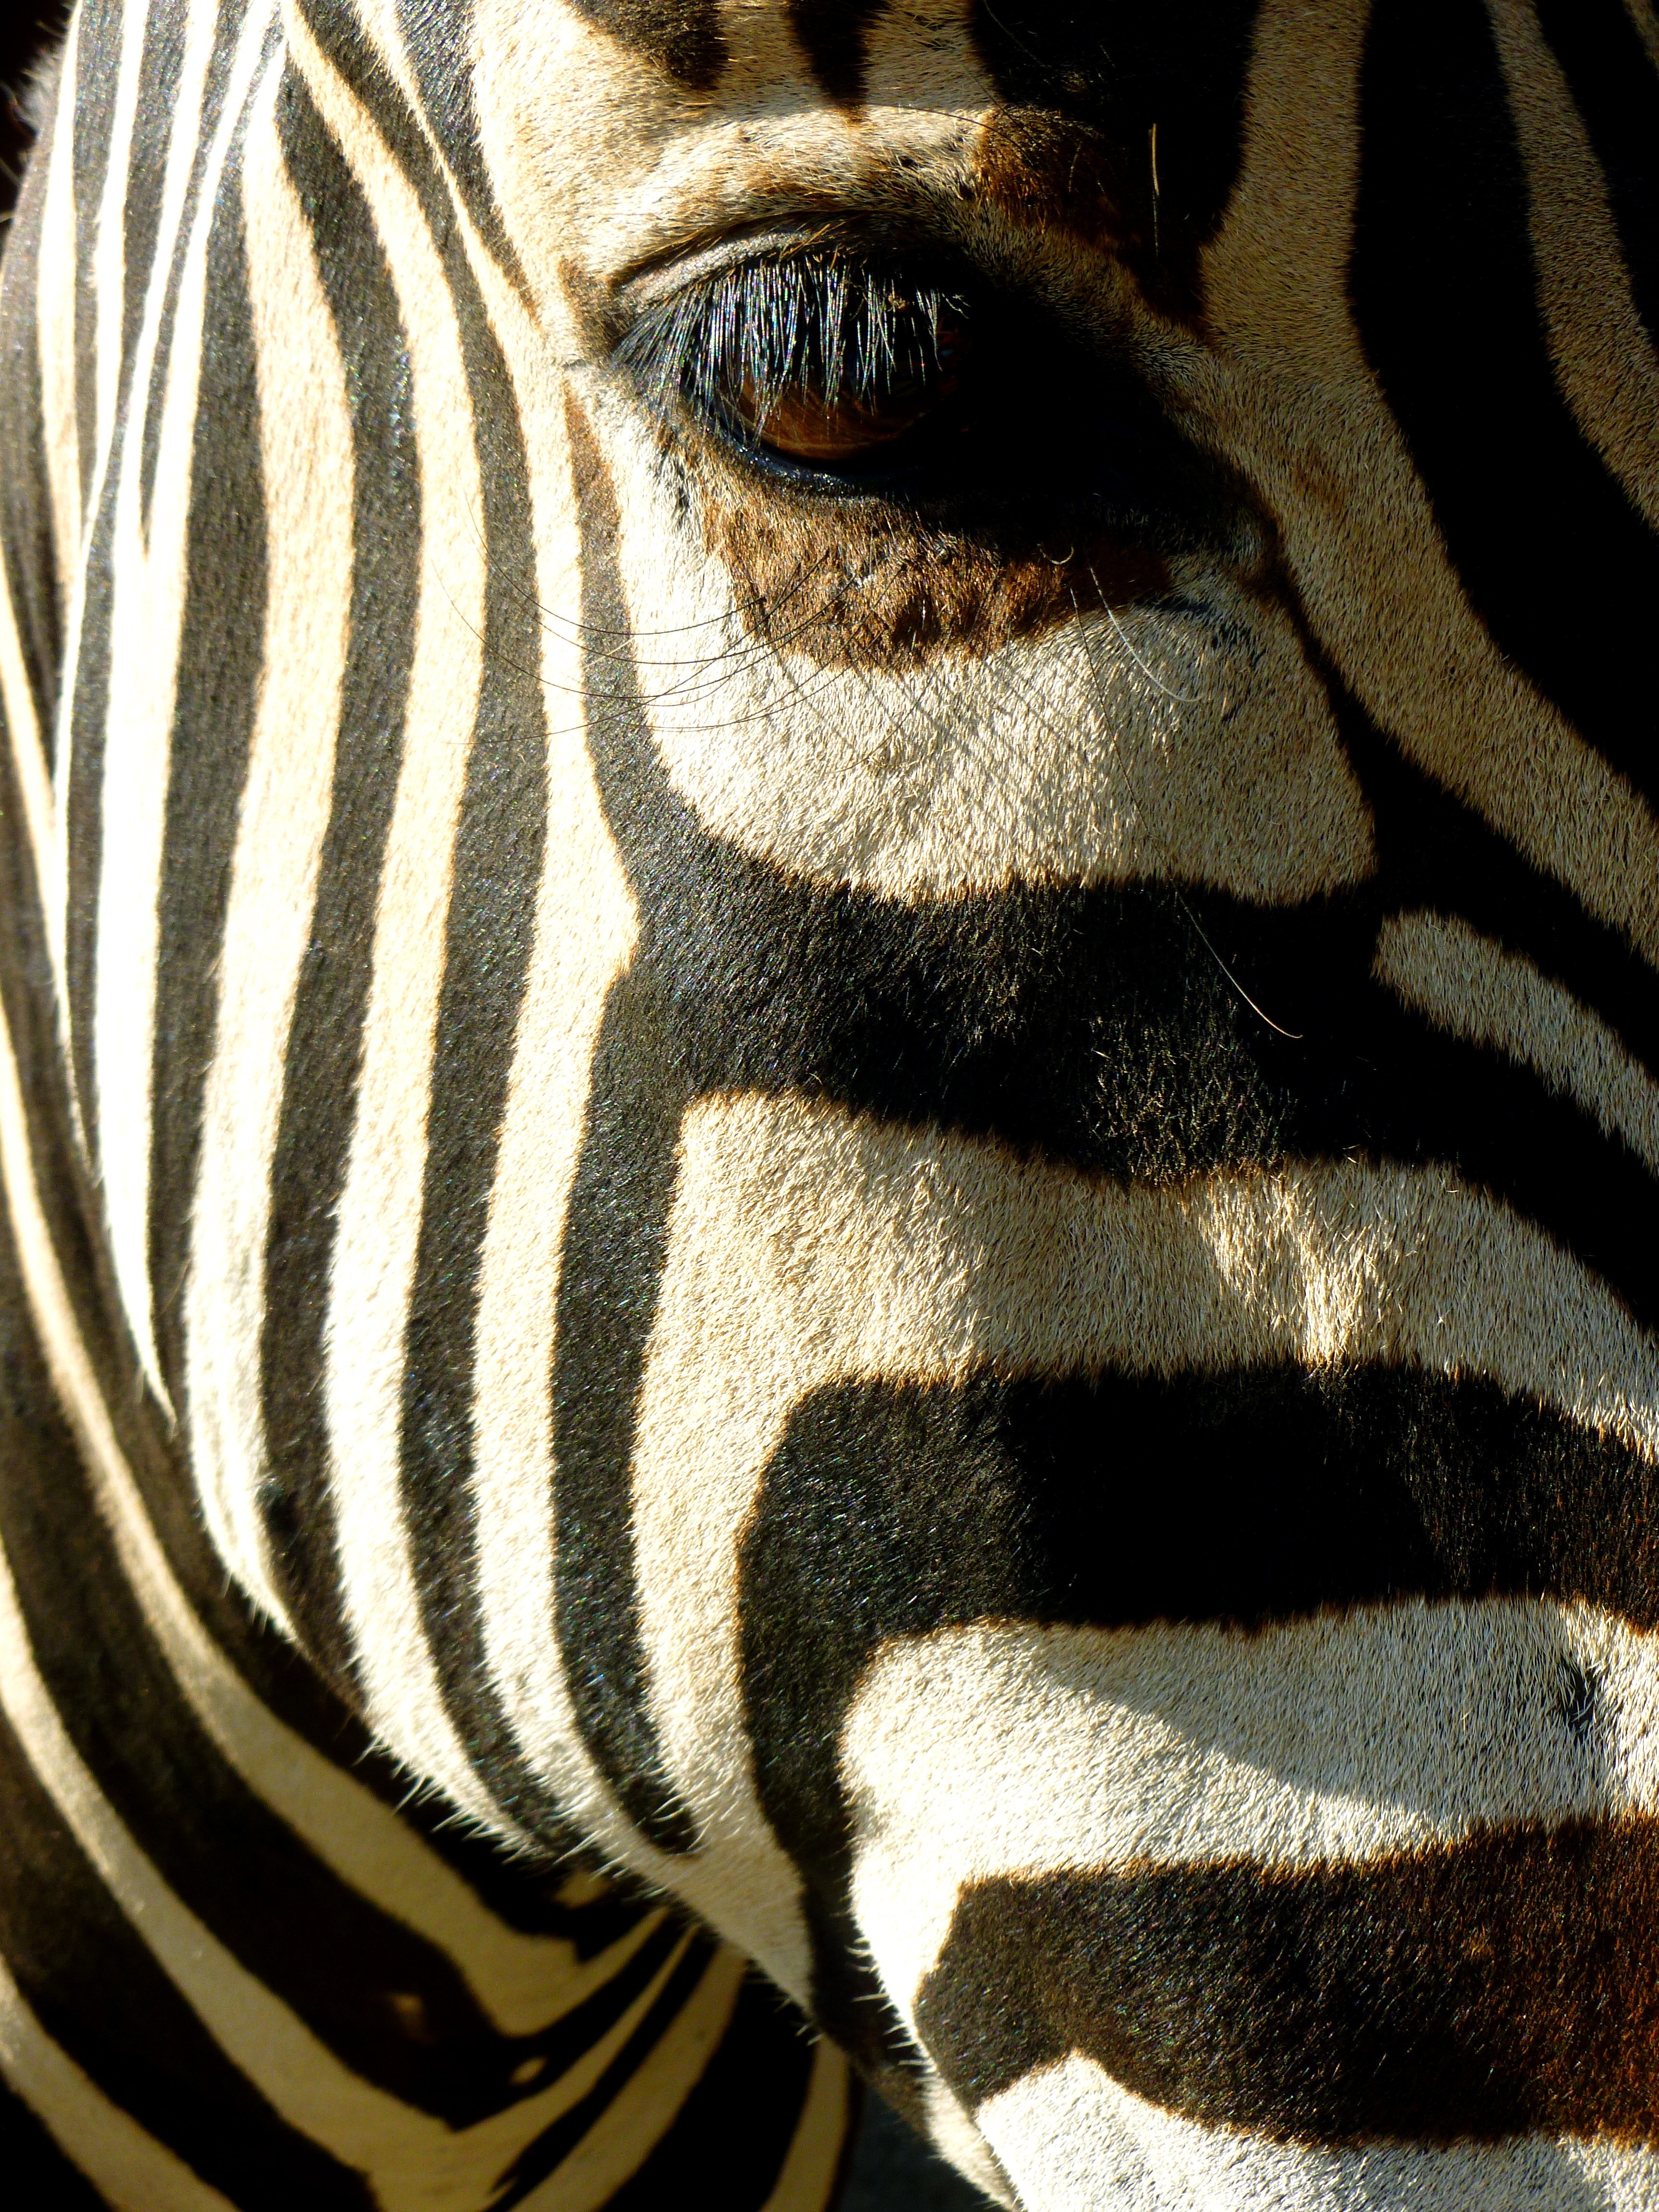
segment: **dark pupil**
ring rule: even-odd
[[[721,403],[748,433],[768,448],[810,463],[836,465],[893,445],[917,428],[957,388],[964,337],[958,307],[936,289],[858,269],[836,258],[802,258],[744,273],[750,283],[738,313],[722,315],[716,382]]]

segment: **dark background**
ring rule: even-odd
[[[62,26],[65,10],[46,0],[0,0],[0,221],[10,211],[28,140],[19,101],[35,57]]]

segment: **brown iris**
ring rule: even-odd
[[[754,375],[745,376],[731,396],[732,410],[762,444],[792,459],[833,466],[853,461],[902,441],[955,394],[958,382],[956,362],[960,347],[957,334],[938,331],[930,359],[909,362],[904,368],[857,386],[845,373],[833,383],[827,378],[809,376],[766,393]]]

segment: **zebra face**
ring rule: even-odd
[[[1560,558],[1496,485],[1504,443],[1573,440],[1626,506],[1653,498],[1631,398],[1573,286],[1617,305],[1620,252],[1565,58],[1529,11],[1236,6],[1089,15],[1031,7],[578,9],[480,10],[479,125],[525,293],[562,356],[535,409],[567,474],[568,586],[548,605],[593,767],[580,864],[618,916],[564,1239],[586,1302],[561,1304],[554,1448],[589,1486],[560,1632],[592,1654],[574,1711],[608,1789],[675,1881],[768,1963],[994,2193],[1031,2206],[1585,2202],[1645,2185],[1652,2071],[1631,2056],[1651,1969],[1622,1943],[1650,1883],[1650,1493],[1659,1369],[1642,1320],[1651,1261],[1618,1218],[1648,1220],[1655,1095],[1604,993],[1656,949],[1654,827],[1611,725],[1620,690],[1565,671],[1525,611]],[[594,1539],[597,1500],[626,1463],[629,1528]],[[1540,394],[1503,349],[1513,333],[1554,379]]]
[[[52,924],[119,1293],[153,1395],[173,1412],[218,1554],[412,1771],[517,1844],[584,1838],[681,1899],[755,1957],[1000,2201],[1029,2208],[1570,2206],[1653,2201],[1656,1571],[1659,860],[1644,721],[1659,515],[1641,116],[1620,101],[1659,54],[1650,8],[1492,0],[1189,0],[1158,9],[990,0],[481,0],[469,11],[300,0],[239,37],[240,124],[213,139],[241,230],[202,230],[175,343],[213,413],[212,469],[123,491],[112,526],[152,598],[109,627],[107,692],[128,715]],[[229,566],[264,625],[246,653],[181,611]],[[191,787],[162,818],[175,699]]]

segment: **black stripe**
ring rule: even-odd
[[[689,1936],[685,1953],[645,2014],[587,2094],[545,2130],[497,2177],[490,2212],[511,2212],[574,2151],[630,2081],[650,2066],[656,2047],[696,1995],[703,1978],[718,1960],[719,1949],[713,1938],[698,1932]]]
[[[283,2123],[223,2054],[118,1911],[32,1772],[9,1725],[0,1717],[0,1800],[8,1809],[0,1828],[0,1950],[43,2028],[114,2102],[246,2212],[283,2212],[301,2203],[343,2212],[371,2212],[373,2200],[362,2179]]]
[[[1124,257],[1145,291],[1167,311],[1192,313],[1201,307],[1199,250],[1220,226],[1238,173],[1243,146],[1244,98],[1260,0],[1168,0],[1152,9],[1129,0],[975,0],[970,22],[974,46],[1003,100],[1013,106],[1060,113],[1097,129],[1121,161],[1114,223],[1131,231],[1137,242]],[[1152,132],[1157,127],[1158,202],[1153,218]]]
[[[156,250],[165,172],[173,131],[186,19],[182,10],[151,8],[145,15],[132,134],[122,208],[123,287],[121,325],[122,410],[126,410],[136,362],[138,338]]]
[[[684,2195],[686,2176],[719,2174],[722,2212],[759,2212],[772,2194],[797,2132],[812,2078],[816,2050],[799,2014],[753,1970],[742,1984],[730,2023],[718,2047],[672,2124],[636,2172],[607,2202],[605,2212],[655,2212]],[[842,2161],[843,2146],[838,2144],[826,2162],[832,2173]],[[856,2114],[856,2102],[849,2100],[848,2120]]]
[[[80,2170],[72,2165],[34,2113],[16,2096],[0,2083],[0,2171],[16,2201],[26,2207],[52,2207],[52,2212],[106,2212],[106,2200],[95,2193]]]
[[[578,1719],[595,1758],[635,1823],[664,1850],[694,1849],[696,1826],[669,1783],[648,1701],[648,1671],[641,1643],[631,1512],[632,1459],[640,1382],[657,1304],[676,1177],[679,1122],[689,1097],[678,1047],[655,978],[637,969],[612,984],[595,1047],[583,1136],[567,1208],[557,1297],[553,1384],[556,1602],[559,1638]],[[650,804],[630,775],[646,741],[613,543],[618,518],[612,489],[590,428],[573,401],[567,409],[581,524],[581,603],[585,700],[598,771],[610,812]]]
[[[110,154],[109,127],[117,101],[124,38],[125,12],[120,0],[87,0],[75,28],[75,76],[63,88],[70,95],[74,131],[72,174],[75,205],[77,271],[76,323],[76,386],[82,512],[91,501],[95,457],[97,364],[97,290],[94,274],[99,214]]]
[[[1659,1471],[1631,1450],[1491,1384],[1398,1367],[1299,1368],[1286,1364],[1227,1373],[932,1386],[870,1383],[822,1389],[799,1407],[771,1462],[741,1548],[742,1659],[745,1706],[761,1805],[817,1899],[821,1996],[832,2000],[849,1930],[844,1890],[850,1829],[836,1764],[842,1723],[864,1668],[883,1641],[995,1618],[1120,1628],[1170,1620],[1246,1627],[1367,1603],[1531,1594],[1604,1606],[1644,1629],[1659,1623]]]
[[[404,1498],[416,1582],[438,1668],[470,1750],[530,1814],[520,1778],[524,1765],[490,1684],[477,1586],[473,1495],[473,1393],[480,1271],[535,922],[547,831],[546,727],[540,681],[541,628],[528,487],[531,475],[510,377],[459,240],[452,231],[443,250],[462,340],[482,489],[486,581],[481,684],[456,839],[431,1079],[420,1235],[404,1346],[401,1440]]]
[[[553,1388],[556,1630],[576,1716],[588,1747],[635,1826],[663,1850],[688,1851],[696,1847],[696,1825],[669,1781],[650,1706],[648,1669],[641,1639],[632,1516],[631,1477],[638,1395],[659,1287],[677,1170],[676,1152],[684,1101],[657,1004],[628,976],[611,988],[595,1050],[582,1140],[567,1206],[557,1296]]]
[[[183,33],[183,17],[153,10],[145,16],[122,215],[123,268],[119,345],[108,470],[94,526],[86,574],[79,665],[70,674],[74,692],[68,816],[70,870],[67,957],[71,1066],[87,1140],[95,1157],[98,1111],[94,1043],[98,896],[103,845],[102,804],[114,581],[110,559],[119,485],[132,427],[137,342],[150,267]],[[88,432],[95,408],[97,370],[91,252],[97,235],[90,204],[80,202],[77,173],[77,212],[84,243],[77,393],[82,428],[83,481],[89,494]],[[107,106],[96,118],[106,131],[115,95],[121,36],[98,28],[94,70],[101,75],[108,52]],[[82,40],[94,33],[96,10],[79,27]]]
[[[404,1476],[419,1587],[437,1577],[446,1595],[424,1607],[451,1714],[487,1784],[554,1845],[568,1832],[566,1820],[525,1767],[485,1668],[473,1585],[471,1508],[466,1478],[471,1450],[471,1376],[478,1251],[498,1130],[473,1116],[453,1086],[442,1025],[458,1012],[451,993],[474,989],[449,963],[462,926],[489,932],[503,971],[488,981],[496,1007],[507,1009],[507,1034],[479,1038],[469,1026],[468,1044],[483,1054],[487,1074],[462,1068],[467,1081],[499,1086],[510,1069],[511,1024],[523,984],[545,809],[544,787],[504,856],[508,870],[532,860],[531,880],[488,878],[489,854],[468,842],[467,805],[477,809],[485,761],[471,759],[456,858],[456,900],[476,902],[471,922],[450,916],[419,1255],[405,1367]],[[370,112],[439,246],[457,316],[485,482],[486,530],[495,531],[486,605],[488,652],[475,744],[487,727],[486,757],[525,771],[527,729],[534,754],[544,744],[538,681],[540,645],[533,566],[520,499],[526,477],[511,381],[455,227],[453,205],[426,138],[397,85],[335,10],[299,1],[324,57]],[[433,1204],[437,1160],[452,1155],[466,1162],[469,1184],[449,1224]],[[498,464],[511,473],[507,482],[491,482]],[[496,828],[486,807],[478,825]]]
[[[1375,810],[1380,872],[1356,890],[1290,907],[1256,907],[1218,892],[1144,883],[1088,889],[1036,886],[908,902],[804,884],[704,833],[668,784],[639,713],[611,707],[592,721],[600,797],[641,908],[631,1004],[657,1006],[654,1090],[663,1099],[740,1090],[831,1098],[892,1124],[954,1129],[1086,1170],[1146,1182],[1351,1154],[1408,1167],[1438,1163],[1513,1204],[1601,1274],[1641,1319],[1659,1318],[1659,1203],[1649,1165],[1528,1069],[1443,1035],[1370,980],[1376,932],[1389,914],[1424,905],[1469,918],[1604,1008],[1640,1058],[1659,1066],[1659,989],[1634,954],[1419,775],[1334,689],[1344,739]],[[586,611],[592,696],[619,686],[620,589]],[[582,487],[590,579],[604,564],[600,492]]]
[[[190,172],[179,215],[176,245],[165,272],[162,304],[158,320],[155,363],[146,401],[141,465],[142,516],[148,532],[175,325],[179,295],[187,257],[187,246],[198,211],[201,187],[213,139],[220,123],[248,0],[222,0],[204,85],[202,112],[193,141]]]
[[[1500,648],[1650,800],[1659,789],[1646,719],[1652,609],[1659,601],[1659,543],[1575,422],[1558,387],[1539,313],[1526,179],[1490,21],[1479,0],[1379,0],[1370,16],[1361,83],[1362,163],[1351,274],[1353,305],[1364,347],[1410,447],[1467,595]]]
[[[853,111],[861,107],[865,98],[866,57],[869,33],[874,20],[885,11],[889,0],[789,0],[787,14],[791,30],[805,52],[817,83],[834,104]]]
[[[473,58],[477,33],[473,0],[398,0],[398,21],[417,79],[423,110],[479,237],[497,264],[534,313],[528,284],[515,247],[507,233],[480,138]]]
[[[571,6],[596,27],[648,60],[690,90],[709,92],[718,84],[730,55],[720,24],[719,0],[570,0]]]
[[[278,96],[277,119],[285,160],[307,216],[342,362],[352,427],[354,467],[352,599],[333,783],[308,945],[299,976],[285,1061],[265,1261],[262,1376],[270,1474],[261,1500],[279,1589],[309,1652],[346,1696],[353,1694],[353,1662],[341,1608],[322,1375],[336,1217],[349,1161],[381,877],[400,764],[419,601],[422,507],[409,345],[390,273],[366,199],[291,64]]]
[[[162,844],[156,951],[149,1206],[149,1278],[161,1372],[175,1407],[185,1399],[184,1295],[202,1114],[218,1009],[219,964],[235,835],[262,677],[268,578],[259,399],[240,184],[250,109],[237,123],[208,240],[204,325],[186,537],[186,568]],[[77,1024],[90,1018],[87,999],[75,994]],[[106,574],[106,548],[97,568]]]
[[[1621,0],[1538,0],[1538,21],[1562,69],[1601,167],[1635,301],[1651,343],[1659,338],[1659,72]]]
[[[1039,2065],[1083,2051],[1139,2097],[1206,2124],[1244,2127],[1271,2140],[1357,2144],[1381,2138],[1431,2145],[1566,2136],[1659,2144],[1659,1840],[1650,1820],[1482,1830],[1462,1843],[1359,1866],[1273,1872],[1239,1863],[987,1881],[965,1887],[939,1960],[917,1995],[918,2025],[946,2076],[970,2104],[994,2095]]]
[[[12,610],[31,696],[49,769],[55,752],[57,676],[63,645],[58,589],[55,517],[45,459],[36,291],[51,142],[58,124],[54,118],[43,126],[41,158],[32,163],[6,237],[0,279],[0,581]]]

